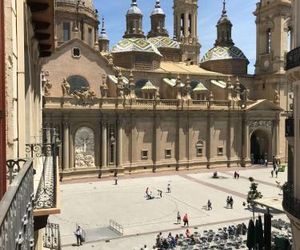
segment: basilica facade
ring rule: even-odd
[[[153,3],[154,7],[150,17],[151,29],[146,35],[142,27],[143,15],[136,0],[132,0],[126,14],[126,26],[123,36],[118,43],[110,47],[104,20],[100,22],[92,0],[79,1],[71,0],[56,0],[56,23],[55,52],[48,58],[44,60],[42,74],[44,127],[55,127],[61,141],[59,156],[62,177],[69,178],[76,176],[104,176],[142,172],[154,172],[164,170],[174,170],[239,166],[245,166],[265,160],[271,161],[273,156],[282,161],[286,160],[286,145],[284,131],[285,112],[289,109],[291,89],[286,80],[284,68],[284,57],[288,49],[289,35],[292,30],[290,22],[291,4],[289,0],[263,0],[258,3],[255,12],[257,27],[257,56],[255,75],[248,74],[247,69],[249,61],[232,39],[232,24],[228,16],[225,1],[220,9],[220,18],[217,24],[217,33],[215,45],[201,57],[197,21],[198,0],[173,0],[174,36],[170,38],[169,32],[165,27],[166,16],[158,0]]]

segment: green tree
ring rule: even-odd
[[[250,189],[248,193],[247,198],[248,207],[251,207],[253,212],[253,219],[254,217],[254,213],[255,207],[258,205],[254,202],[257,198],[258,199],[263,197],[261,193],[257,190],[258,184],[259,183],[255,183],[253,178],[251,176],[249,179],[250,183],[251,181]]]

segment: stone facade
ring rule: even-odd
[[[169,39],[163,25],[158,31],[152,27],[150,38],[142,37],[142,26],[137,27],[138,33],[127,24],[126,37],[108,51],[90,46],[88,42],[78,36],[56,47],[56,52],[43,62],[43,73],[52,86],[44,96],[44,122],[58,129],[62,143],[60,152],[61,172],[63,177],[90,175],[108,175],[146,171],[157,171],[169,169],[212,168],[223,166],[246,166],[253,162],[257,163],[264,159],[272,160],[272,155],[285,160],[285,141],[281,115],[285,108],[279,92],[272,88],[267,91],[261,88],[264,76],[247,74],[248,60],[240,50],[233,46],[233,41],[222,36],[222,32],[218,33],[216,45],[226,50],[226,55],[207,54],[205,60],[210,66],[209,70],[197,65],[195,59],[188,61],[183,58],[190,49],[199,56],[198,48],[197,23],[191,22],[192,26],[190,30],[196,45],[185,48],[184,36],[176,41]],[[197,17],[197,1],[181,1],[174,0],[174,13],[180,12],[179,2],[187,5],[193,14],[187,19]],[[127,21],[134,19],[140,20],[143,16],[136,2],[132,1],[131,6],[127,12]],[[218,29],[228,30],[230,37],[232,25],[227,16],[226,6],[224,5]],[[157,1],[151,17],[152,23],[158,20],[164,21],[165,15]],[[284,87],[281,76],[274,73],[267,80]],[[100,40],[108,41],[108,36],[102,23]],[[64,1],[60,0],[59,12],[64,13]],[[179,34],[178,22],[174,22],[174,30]],[[71,4],[66,0],[66,12]],[[237,53],[227,53],[233,49]],[[76,20],[75,13],[72,20]]]

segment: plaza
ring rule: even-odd
[[[184,233],[185,229],[180,225],[176,224],[176,216],[178,210],[182,216],[187,212],[189,219],[189,225],[192,233],[196,227],[199,232],[205,229],[216,229],[220,227],[244,222],[247,224],[253,213],[243,206],[250,186],[249,177],[253,177],[258,184],[258,189],[262,194],[264,198],[271,197],[280,197],[276,181],[282,183],[286,182],[286,172],[280,172],[277,179],[271,177],[271,167],[254,166],[246,169],[239,169],[240,179],[233,179],[233,173],[237,168],[225,169],[218,169],[218,179],[212,178],[214,170],[167,172],[163,173],[120,177],[116,186],[114,179],[91,179],[87,181],[75,180],[66,182],[61,185],[61,199],[62,207],[61,214],[49,217],[50,222],[60,224],[61,238],[63,249],[72,249],[75,242],[74,232],[78,224],[86,231],[86,243],[79,249],[140,249],[145,243],[150,250],[155,243],[155,236],[162,231],[166,236],[168,232],[177,233]],[[123,235],[118,235],[109,229],[109,220],[113,220],[123,227]],[[234,201],[233,209],[226,208],[226,196],[232,196]],[[155,199],[146,200],[145,191],[148,186]],[[212,203],[212,210],[208,211],[205,207],[209,198]],[[279,217],[285,219],[286,215],[274,212],[274,218]],[[162,199],[157,193],[158,189],[163,190]],[[171,193],[167,193],[167,186],[170,182]],[[261,214],[266,210],[259,208]]]

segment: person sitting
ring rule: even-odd
[[[190,232],[188,228],[187,227],[185,234],[187,238],[190,238]]]

